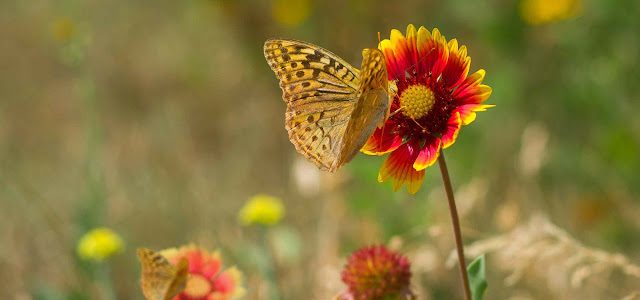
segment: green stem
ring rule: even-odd
[[[273,260],[273,257],[271,249],[269,246],[268,235],[268,228],[261,228],[260,232],[262,240],[263,247],[267,256],[267,260],[266,270],[264,270],[264,275],[269,285],[269,300],[280,300],[279,289],[277,282],[277,277]]]
[[[111,279],[109,267],[106,262],[100,262],[99,265],[95,266],[97,272],[96,276],[99,283],[99,288],[102,299],[107,300],[117,300],[115,293],[112,280]]]
[[[445,189],[447,196],[454,233],[459,264],[459,271],[463,284],[465,299],[470,300],[472,299],[464,253],[462,238],[459,220],[451,182],[443,151],[441,149],[438,160]]]

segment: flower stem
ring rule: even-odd
[[[114,288],[112,279],[111,278],[110,269],[106,262],[102,262],[98,265],[93,267],[98,268],[94,271],[98,274],[95,275],[100,284],[99,290],[102,297],[102,299],[109,300],[115,300],[117,299]]]
[[[455,201],[451,182],[443,151],[441,148],[438,160],[445,189],[447,196],[454,233],[459,264],[460,275],[463,282],[464,292],[466,300],[472,300],[464,253],[460,224]]]
[[[263,272],[269,288],[268,292],[270,300],[280,300],[281,298],[279,294],[279,285],[277,279],[276,268],[274,262],[274,254],[269,245],[268,230],[265,226],[261,226],[261,233],[260,231],[263,246],[266,256],[267,261]]]

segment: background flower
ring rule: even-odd
[[[524,21],[532,25],[536,25],[560,21],[578,16],[582,9],[582,0],[522,0],[520,7],[520,12]]]
[[[218,252],[209,252],[194,245],[189,245],[178,248],[172,248],[161,251],[161,254],[167,258],[172,264],[176,265],[182,258],[187,258],[189,265],[188,270],[190,275],[187,281],[186,288],[173,300],[229,300],[236,299],[244,295],[245,291],[242,286],[242,275],[238,269],[234,267],[228,268],[223,270],[221,257]]]
[[[66,17],[62,17],[54,21],[51,26],[51,31],[53,38],[57,41],[61,43],[65,43],[69,41],[76,33],[76,25],[70,18]]]
[[[309,16],[311,12],[312,8],[312,1],[308,0],[273,0],[272,3],[271,11],[273,19],[280,24],[286,26],[294,27],[299,25],[306,20]]]
[[[267,226],[277,224],[283,217],[285,212],[285,208],[280,199],[269,195],[260,194],[250,198],[248,202],[241,208],[238,215],[240,222],[244,225],[258,224]]]
[[[394,300],[407,299],[412,299],[413,295],[410,288],[411,273],[409,260],[403,256],[386,248],[385,246],[380,245],[361,248],[353,253],[349,258],[342,272],[342,281],[348,286],[348,290],[339,297],[339,299],[373,300],[384,299]]]
[[[87,260],[102,261],[122,251],[124,247],[124,243],[118,234],[108,228],[102,227],[91,230],[82,236],[77,245],[77,253],[80,258]]]

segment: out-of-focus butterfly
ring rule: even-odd
[[[169,300],[181,292],[185,288],[188,277],[188,261],[184,258],[175,266],[170,263],[164,256],[149,249],[143,248],[138,248],[137,254],[142,267],[141,280],[141,286],[144,297],[148,300]]]
[[[278,78],[283,92],[283,99],[287,105],[285,125],[290,139],[299,153],[314,163],[321,169],[333,172],[353,158],[366,142],[376,128],[382,126],[389,113],[390,102],[388,81],[384,55],[379,49],[367,48],[362,51],[363,59],[360,71],[331,52],[313,44],[299,41],[274,39],[265,41],[264,54],[268,63]]]

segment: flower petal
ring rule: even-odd
[[[482,103],[488,99],[492,93],[492,88],[486,85],[481,84],[477,86],[467,88],[467,92],[454,99],[459,105],[470,104],[478,104]]]
[[[393,134],[389,128],[381,127],[383,128],[377,128],[374,133],[367,141],[360,151],[368,155],[382,155],[393,151],[400,147],[403,141],[402,137],[396,134]]]
[[[458,43],[456,39],[452,39],[448,44],[449,55],[448,60],[443,72],[442,77],[444,84],[447,89],[452,89],[464,81],[468,74],[471,59],[467,55],[467,50],[465,45],[458,48]]]
[[[405,79],[407,72],[411,73],[415,69],[418,56],[416,45],[416,39],[417,35],[414,25],[408,25],[407,30],[407,36],[405,37],[399,30],[393,29],[390,35],[390,39],[382,40],[379,46],[386,58],[387,68],[390,80]]]
[[[421,171],[434,164],[438,157],[441,144],[440,138],[433,137],[433,138],[427,140],[424,146],[419,152],[418,156],[413,164],[413,168],[418,171]]]
[[[417,43],[416,45],[417,39],[417,30],[413,24],[408,24],[406,31],[406,36],[408,51],[409,52],[408,56],[410,57],[411,65],[407,71],[411,72],[413,70],[418,75],[420,71],[418,61],[418,57]]]
[[[417,40],[417,45],[419,56],[419,61],[420,69],[430,71],[432,78],[437,78],[440,76],[446,65],[448,57],[448,49],[446,43],[446,39],[441,34],[437,28],[434,28],[432,32],[430,32],[425,28],[421,26],[418,31]]]
[[[452,94],[453,98],[458,98],[470,93],[473,93],[473,89],[481,83],[485,76],[486,72],[482,68],[466,78],[455,90]]]
[[[413,168],[413,164],[418,155],[418,146],[417,142],[411,141],[404,144],[390,154],[383,164],[379,172],[378,181],[381,182],[391,179],[393,183],[393,190],[396,191],[406,183],[409,194],[415,194],[420,188],[424,174],[424,170],[418,171]]]
[[[244,293],[240,287],[242,280],[242,275],[237,268],[233,267],[219,273],[217,277],[213,280],[213,284],[215,293],[229,297],[230,296],[237,296],[233,294]]]
[[[206,278],[211,279],[215,277],[220,271],[222,266],[222,262],[220,256],[218,252],[213,252],[207,257],[203,257],[205,263],[201,268],[201,272]],[[201,251],[201,257],[207,254]]]
[[[379,43],[378,48],[383,52],[389,80],[394,80],[403,74],[401,71],[400,67],[397,62],[394,53],[394,46],[392,42],[388,39],[384,39]]]
[[[476,112],[480,111],[484,111],[488,108],[494,107],[495,105],[472,104],[466,104],[456,108],[456,110],[455,111],[459,113],[463,124],[467,125],[474,121],[476,117]]]
[[[442,138],[442,145],[443,149],[445,149],[452,145],[455,141],[459,133],[460,127],[461,129],[462,123],[460,113],[456,111],[452,115],[449,119],[447,124],[446,131],[442,135],[441,140]]]
[[[396,79],[403,79],[404,75],[408,69],[413,63],[411,55],[409,51],[409,47],[407,39],[404,36],[399,30],[393,29],[390,35],[391,43],[393,44],[393,48],[394,54],[398,69],[398,73],[396,73],[397,76],[403,76],[403,77],[397,77]]]

